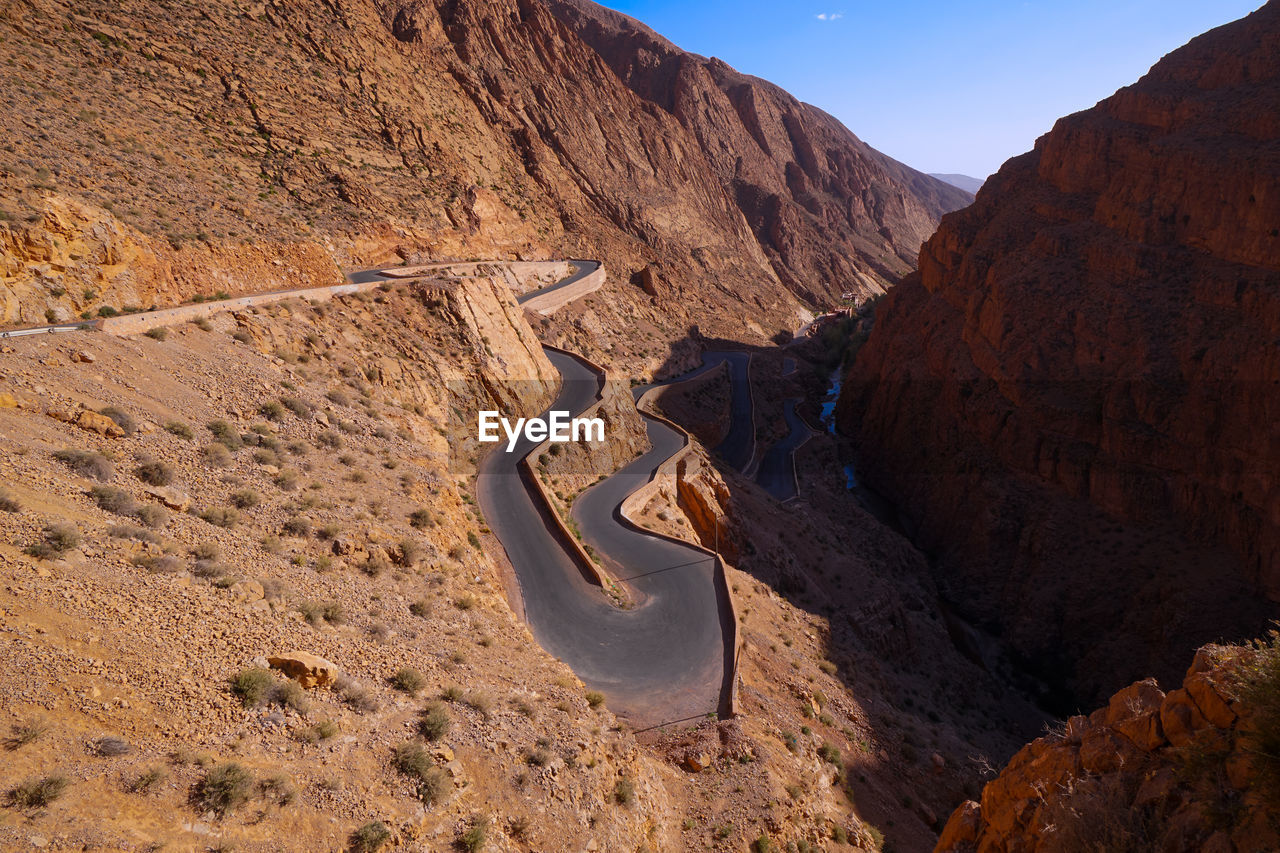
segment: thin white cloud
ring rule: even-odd
[[[844,17],[844,12],[834,12],[832,13],[820,13],[814,16],[819,20],[829,22],[838,20]]]

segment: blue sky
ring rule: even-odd
[[[603,4],[635,17],[688,51],[717,57],[744,72],[768,79],[836,116],[864,141],[913,167],[930,172],[958,172],[984,178],[1008,158],[1025,151],[1061,116],[1086,108],[1140,77],[1161,57],[1199,33],[1238,18],[1263,4],[1260,0],[1061,0],[896,0],[826,0],[818,3],[706,0],[607,0]]]

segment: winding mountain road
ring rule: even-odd
[[[657,726],[729,711],[734,679],[734,612],[722,578],[718,583],[715,559],[700,549],[641,530],[622,517],[620,506],[627,496],[648,482],[661,464],[685,446],[686,436],[642,411],[651,449],[579,496],[571,511],[584,539],[604,558],[633,593],[634,606],[618,607],[584,571],[557,536],[552,510],[528,479],[536,475],[520,463],[539,444],[522,437],[510,453],[502,443],[483,458],[477,471],[476,498],[486,522],[503,546],[519,583],[526,619],[539,645],[569,665],[586,685],[605,694],[610,708],[640,726]],[[742,352],[708,352],[699,368],[673,379],[633,389],[636,399],[653,387],[686,381],[726,362],[731,376],[731,427],[716,451],[732,466],[742,471],[753,462],[756,447],[749,375],[750,355]],[[546,411],[567,411],[574,418],[598,402],[603,382],[590,365],[568,353],[544,347],[545,354],[562,377],[558,396]],[[520,295],[520,303],[573,284],[598,269],[598,262],[573,261],[573,274],[545,288]],[[377,271],[362,271],[358,280],[379,280]]]
[[[583,571],[556,537],[549,509],[526,478],[532,476],[519,463],[536,445],[522,438],[511,453],[496,448],[482,460],[477,477],[477,499],[487,522],[506,550],[520,585],[527,620],[536,639],[548,651],[570,665],[585,684],[604,693],[612,710],[646,727],[728,712],[734,677],[734,614],[713,558],[703,550],[644,531],[623,518],[621,504],[632,492],[649,482],[661,464],[685,446],[686,436],[642,411],[651,449],[577,497],[571,513],[586,543],[596,550],[633,592],[634,607],[617,607]],[[746,465],[755,451],[750,390],[744,387],[750,357],[745,353],[707,353],[700,368],[657,386],[687,380],[726,362],[741,381],[734,383],[733,425],[721,446],[730,464]],[[593,368],[573,355],[548,348],[544,352],[562,376],[561,390],[549,410],[569,411],[575,417],[597,401],[602,385]],[[636,398],[655,386],[634,388]]]
[[[585,260],[572,260],[568,262],[576,269],[572,274],[551,285],[536,290],[532,290],[520,295],[516,299],[517,304],[523,304],[537,296],[545,296],[569,287],[597,270],[601,265],[599,261]]]
[[[652,449],[577,498],[573,513],[587,542],[627,573],[621,578],[635,591],[636,605],[625,609],[617,606],[585,575],[554,534],[545,504],[524,479],[519,461],[536,446],[523,438],[512,453],[494,449],[482,462],[477,477],[477,500],[489,525],[503,545],[519,580],[527,619],[536,639],[545,649],[570,665],[585,684],[606,694],[610,708],[640,725],[658,725],[725,711],[732,674],[725,662],[731,660],[732,612],[716,581],[714,560],[696,549],[639,531],[622,518],[618,508],[624,498],[647,481],[659,464],[683,446],[684,437],[659,421],[646,420]],[[574,356],[548,349],[547,355],[562,377],[561,391],[550,408],[578,414],[595,403],[601,385],[595,371]]]
[[[798,483],[795,468],[794,452],[812,436],[813,432],[798,414],[796,408],[799,398],[789,398],[784,401],[784,416],[789,429],[788,434],[771,446],[764,454],[755,479],[756,483],[762,486],[776,499],[785,502],[798,496]]]
[[[757,449],[754,420],[754,404],[750,380],[750,353],[738,351],[708,351],[703,353],[701,366],[675,377],[635,387],[632,394],[637,401],[650,390],[688,381],[699,377],[723,364],[728,368],[730,382],[730,429],[713,451],[738,472],[746,472],[755,460]]]
[[[579,496],[572,511],[586,539],[616,568],[635,594],[633,607],[615,606],[557,538],[553,510],[527,479],[535,475],[519,463],[535,446],[523,437],[509,453],[502,442],[481,461],[477,476],[477,499],[486,521],[505,548],[519,581],[528,623],[539,644],[572,667],[585,684],[606,694],[610,708],[640,726],[655,726],[731,711],[734,685],[736,628],[729,593],[713,557],[703,550],[641,530],[622,517],[620,505],[631,492],[648,482],[662,463],[685,446],[685,435],[642,411],[652,449]],[[749,467],[756,454],[748,354],[739,352],[706,353],[701,368],[658,385],[686,380],[727,362],[731,378],[731,428],[716,451],[739,471]],[[563,381],[550,409],[578,415],[598,402],[603,382],[591,366],[576,356],[550,348],[543,349]],[[570,286],[600,267],[597,261],[572,261],[574,273],[547,287],[520,295],[518,303]],[[347,284],[320,290],[344,292],[351,287],[394,279],[383,270],[361,270],[347,273]],[[81,330],[92,324],[70,324],[11,330],[6,337]],[[150,313],[158,324],[166,311],[131,315],[146,321]],[[230,307],[257,296],[223,300]],[[637,398],[652,385],[635,388]],[[205,310],[217,308],[218,303],[205,303]]]

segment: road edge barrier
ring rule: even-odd
[[[619,514],[626,523],[639,532],[691,548],[713,558],[716,568],[715,577],[728,605],[733,649],[730,681],[725,713],[727,717],[741,716],[739,692],[743,639],[739,621],[737,602],[727,575],[728,566],[719,553],[696,543],[642,526],[633,516],[638,505],[642,508],[660,489],[658,479],[660,475],[669,475],[678,481],[680,474],[679,467],[692,450],[692,438],[684,428],[658,413],[642,409],[641,405],[649,395],[679,383],[651,388],[634,401],[637,412],[642,416],[669,427],[683,438],[683,446],[657,466],[648,482],[629,493],[619,506]],[[644,493],[644,502],[639,504],[639,496]]]
[[[552,520],[555,534],[567,545],[571,555],[597,584],[605,589],[620,589],[617,581],[587,553],[583,545],[569,528],[533,467],[530,460],[547,451],[551,443],[547,440],[531,449],[518,463],[524,482],[533,489],[535,497],[543,503],[546,513]],[[542,343],[543,349],[554,351],[575,359],[586,366],[596,375],[599,385],[596,395],[596,402],[582,412],[578,417],[587,416],[603,404],[603,391],[607,378],[604,369],[578,354],[550,344]]]

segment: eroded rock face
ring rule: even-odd
[[[929,236],[941,214],[968,205],[970,194],[900,164],[866,145],[834,118],[765,81],[740,73],[721,61],[687,53],[638,22],[587,0],[548,0],[550,9],[601,56],[633,92],[684,128],[696,141],[699,152],[745,219],[780,281],[804,299],[836,299],[844,289],[867,296],[882,292],[883,284],[912,269],[919,244]]]
[[[94,316],[101,305],[123,308],[171,307],[198,294],[205,297],[221,292],[243,293],[302,286],[339,284],[343,280],[331,255],[319,245],[304,241],[261,241],[254,244],[218,245],[191,243],[179,248],[126,224],[108,210],[59,192],[42,197],[39,212],[24,224],[0,223],[0,324],[66,322]],[[91,352],[76,352],[74,360],[93,363]]]
[[[937,553],[944,592],[967,614],[1002,633],[1014,650],[1085,702],[1150,673],[1169,679],[1189,649],[1211,638],[1254,636],[1280,600],[1280,451],[1275,384],[1280,375],[1280,149],[1280,6],[1272,3],[1245,19],[1203,35],[1159,62],[1145,78],[1087,111],[1063,119],[1026,154],[1011,160],[986,185],[971,208],[948,216],[921,252],[920,269],[889,294],[845,387],[840,423],[858,440],[864,474],[912,517],[923,546]]]
[[[375,266],[415,257],[603,258],[617,275],[613,298],[646,306],[658,296],[625,285],[633,272],[654,264],[689,315],[672,318],[671,336],[715,318],[739,334],[748,314],[767,337],[807,320],[798,294],[831,295],[846,289],[874,292],[905,270],[942,211],[968,203],[968,196],[873,152],[831,119],[723,66],[688,57],[686,73],[657,94],[628,87],[615,70],[645,57],[642,44],[592,47],[539,0],[362,0],[334,5],[274,0],[247,14],[240,3],[177,4],[160,12],[140,0],[83,2],[75,42],[67,37],[57,5],[39,0],[15,7],[0,25],[0,58],[20,62],[60,92],[76,92],[76,109],[55,109],[35,91],[18,90],[0,122],[15,149],[0,156],[0,194],[9,202],[0,218],[0,323],[40,323],[48,315],[64,321],[104,307],[168,307],[194,297],[336,283],[340,268]],[[705,121],[695,118],[691,105],[704,94],[716,101]],[[270,58],[252,56],[262,44],[272,45]]]
[[[1166,694],[1150,679],[1132,684],[1090,715],[1072,717],[1061,731],[1033,741],[1016,754],[996,779],[984,786],[980,803],[968,800],[954,811],[940,837],[935,853],[985,853],[1136,849],[1233,851],[1273,850],[1280,840],[1270,819],[1269,795],[1258,782],[1254,758],[1257,709],[1239,698],[1238,668],[1257,660],[1257,651],[1208,645],[1198,650],[1180,688]]]

